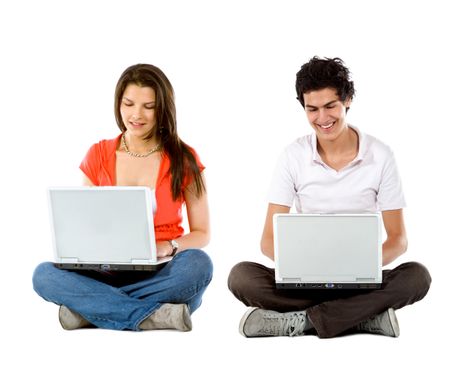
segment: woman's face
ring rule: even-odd
[[[150,87],[141,87],[135,84],[129,84],[125,89],[120,106],[120,111],[122,119],[128,133],[136,137],[143,138],[155,127],[156,121],[156,115],[155,111],[156,101],[156,97],[154,89]]]
[[[346,110],[350,105],[351,101],[349,100],[342,102],[339,98],[334,88],[325,88],[318,90],[312,91],[303,94],[306,114],[309,122],[315,131],[317,136],[321,140],[334,141],[346,129],[347,125],[345,120]]]

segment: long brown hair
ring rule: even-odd
[[[167,77],[158,67],[148,64],[137,64],[127,68],[120,77],[116,86],[114,109],[116,121],[119,128],[122,132],[127,131],[120,113],[120,108],[124,91],[129,84],[135,84],[141,87],[150,87],[155,91],[156,97],[155,114],[156,112],[156,124],[144,139],[150,139],[154,136],[156,136],[157,141],[161,143],[164,153],[168,155],[170,162],[170,170],[172,178],[171,183],[172,198],[175,200],[182,196],[182,187],[183,183],[186,178],[194,184],[195,196],[200,197],[205,190],[205,185],[199,168],[194,155],[187,145],[179,137],[177,131],[176,112],[173,87]]]

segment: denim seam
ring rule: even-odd
[[[205,288],[208,286],[212,279],[212,277],[207,280],[206,279],[203,283],[195,285],[189,288],[187,288],[180,292],[180,296],[181,295],[193,292],[194,291],[196,292],[190,297],[187,299],[189,300],[196,296],[199,292],[200,290]]]

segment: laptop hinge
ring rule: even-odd
[[[147,259],[131,259],[131,263],[134,264],[149,264],[149,260]]]
[[[357,280],[355,276],[348,276],[344,275],[340,276],[333,275],[335,276],[328,276],[322,275],[320,276],[303,276],[297,280],[301,281],[299,282],[304,282],[308,283],[309,282],[354,282]]]
[[[63,257],[65,258],[60,258],[59,262],[62,263],[77,263],[79,262],[78,258],[74,257]]]

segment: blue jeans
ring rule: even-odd
[[[140,323],[155,311],[164,303],[185,303],[192,314],[200,305],[203,293],[211,280],[213,269],[212,263],[208,255],[199,249],[191,249],[182,252],[177,255],[159,271],[153,272],[117,272],[110,274],[92,271],[70,271],[57,268],[51,263],[47,262],[39,264],[33,273],[33,288],[44,299],[59,305],[65,305],[70,309],[77,312],[87,320],[97,327],[117,330],[139,330]]]

